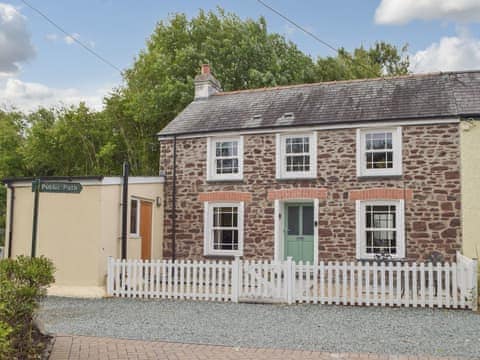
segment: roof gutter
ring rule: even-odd
[[[0,180],[3,184],[8,185],[17,182],[33,181],[38,179],[41,181],[63,181],[86,180],[102,180],[105,176],[47,176],[43,177],[19,177],[5,178]]]
[[[478,117],[480,114],[474,115],[473,114],[467,115],[460,114],[462,115],[443,115],[433,116],[392,118],[376,119],[353,121],[345,121],[333,123],[329,121],[326,121],[309,124],[298,124],[274,126],[263,126],[243,128],[217,129],[212,130],[196,131],[162,134],[160,131],[157,135],[157,139],[178,137],[183,136],[198,135],[216,133],[228,132],[251,131],[259,130],[260,131],[265,131],[279,129],[283,129],[303,127],[310,127],[330,125],[333,126],[337,125],[339,126],[347,124],[358,124],[360,125],[366,123],[385,122],[389,121],[393,122],[398,121],[429,120],[442,119],[449,119],[469,117]]]

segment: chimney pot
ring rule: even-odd
[[[203,64],[201,68],[201,74],[210,74],[210,65],[208,64]]]

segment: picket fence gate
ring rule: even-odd
[[[108,259],[107,292],[109,296],[126,297],[203,300],[218,301],[247,302],[312,303],[375,306],[399,306],[477,309],[477,261],[457,253],[457,263],[433,263],[322,262],[318,264],[296,263],[290,259],[283,261],[250,261],[237,258],[233,261],[181,261],[162,260],[152,261]]]

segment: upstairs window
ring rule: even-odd
[[[281,134],[277,134],[277,178],[283,179],[296,178],[312,178],[316,177],[316,132],[303,134],[289,134],[285,135]]]
[[[243,176],[243,137],[236,138],[211,138],[208,140],[207,151],[207,180],[242,180]]]
[[[357,133],[357,176],[368,176],[401,175],[402,171],[402,148],[401,127],[393,129],[359,129]]]

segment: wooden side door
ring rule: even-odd
[[[141,260],[151,260],[151,253],[152,231],[152,210],[153,206],[151,202],[145,201],[140,201],[140,226],[141,248]]]

